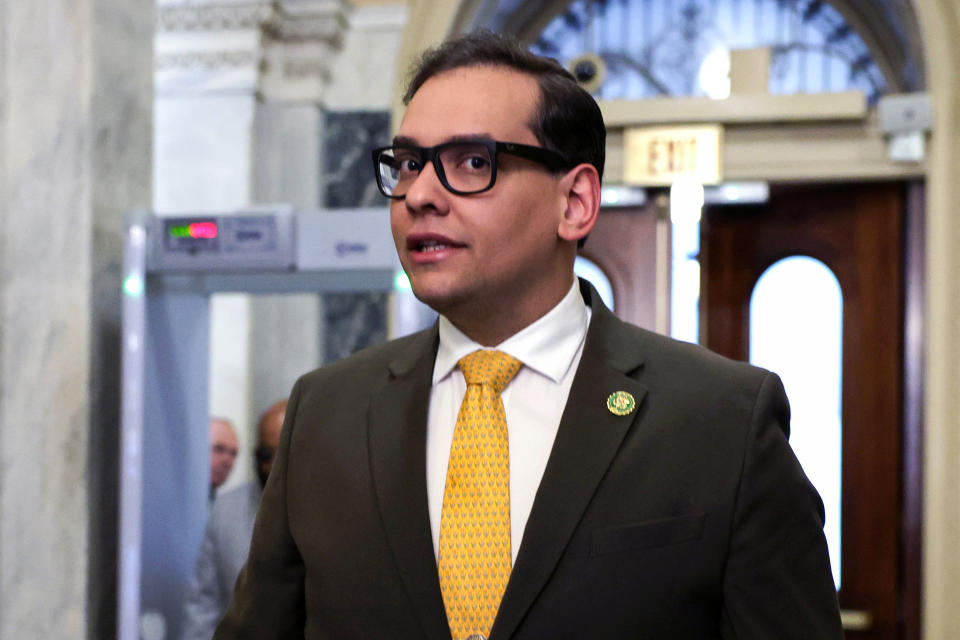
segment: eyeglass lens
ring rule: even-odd
[[[490,187],[493,176],[493,163],[489,147],[483,144],[469,143],[446,144],[435,149],[434,164],[441,182],[449,189],[461,193],[471,193],[483,191]],[[393,147],[381,152],[377,163],[381,184],[388,195],[399,196],[405,195],[413,181],[417,178],[428,159],[428,151],[417,148]]]

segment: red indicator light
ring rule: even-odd
[[[205,238],[210,239],[218,237],[218,230],[215,222],[200,222],[198,223],[191,223],[189,226],[189,236],[192,238]]]

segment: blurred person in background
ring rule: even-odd
[[[210,640],[218,621],[226,609],[238,574],[247,558],[253,526],[262,491],[272,467],[274,454],[278,444],[287,404],[285,399],[272,404],[261,416],[258,425],[258,438],[254,458],[257,480],[226,491],[215,500],[212,506],[194,576],[191,580],[185,608],[184,640]],[[226,478],[236,456],[236,436],[233,434],[233,455],[220,483]],[[216,445],[213,450],[213,459],[217,459]],[[211,477],[216,466],[214,461]]]
[[[209,498],[212,503],[216,495],[217,489],[225,482],[233,468],[238,452],[238,441],[234,427],[229,420],[222,418],[210,418],[210,438],[211,450]]]

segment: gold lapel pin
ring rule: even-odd
[[[629,393],[625,391],[616,391],[607,398],[607,408],[613,414],[619,416],[624,416],[630,414],[636,407],[636,403],[634,397]]]

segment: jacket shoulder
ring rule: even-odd
[[[678,340],[620,321],[619,325],[620,339],[629,341],[637,346],[643,357],[643,363],[639,373],[643,380],[651,386],[682,390],[704,392],[711,389],[710,397],[719,393],[756,394],[766,379],[772,375],[769,371],[745,362],[728,358],[699,345]]]
[[[379,379],[386,379],[390,374],[389,368],[396,363],[408,363],[428,354],[435,341],[436,331],[432,328],[366,348],[345,358],[322,366],[303,375],[299,383],[304,391],[320,385],[327,389],[341,385],[355,383],[359,380],[373,381]]]

